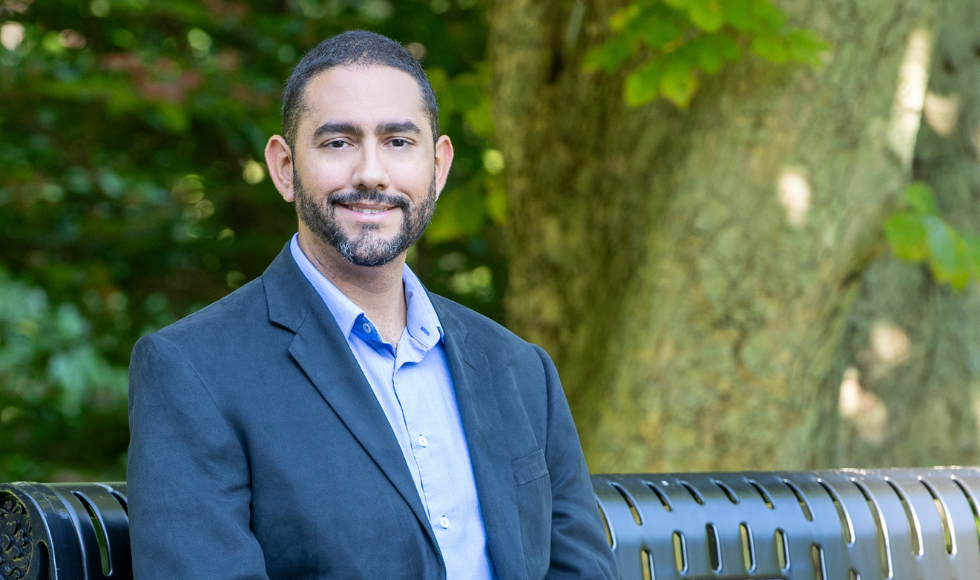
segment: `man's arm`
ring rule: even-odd
[[[552,580],[565,579],[613,580],[618,578],[616,562],[606,539],[577,432],[554,364],[543,349],[534,345],[544,367],[548,392],[548,422],[545,454],[552,486],[552,509],[551,560],[547,578]]]
[[[136,580],[168,579],[268,580],[262,551],[250,528],[250,506],[251,494],[248,461],[240,440],[196,371],[175,345],[159,334],[142,338],[134,348],[130,368],[129,414],[131,437],[127,475],[134,576]]]

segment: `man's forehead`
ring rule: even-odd
[[[422,120],[426,115],[422,93],[417,80],[407,72],[386,65],[370,64],[356,64],[332,67],[314,75],[303,90],[303,122],[320,123],[331,120],[374,124],[380,121],[389,121],[392,115]],[[355,118],[326,118],[339,116]]]

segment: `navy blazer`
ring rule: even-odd
[[[391,427],[331,313],[290,256],[288,244],[261,277],[206,308],[140,340],[133,351],[130,372],[130,449],[127,479],[135,580],[166,579],[444,579],[446,574],[440,550]],[[552,578],[615,578],[615,563],[603,531],[577,434],[553,364],[541,348],[527,343],[499,325],[445,298],[429,295],[445,330],[445,349],[469,449],[492,560],[500,580]]]

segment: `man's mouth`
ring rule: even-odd
[[[379,213],[392,208],[386,207],[382,208],[378,208],[360,207],[347,205],[343,206],[352,211],[355,211],[359,213],[373,214],[374,213]]]
[[[341,206],[353,212],[368,215],[373,215],[393,209],[396,206],[386,205],[364,204],[346,204],[340,203]]]

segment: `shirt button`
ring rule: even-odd
[[[362,327],[363,330],[366,334],[370,334],[372,332],[372,328],[370,324],[368,323],[364,323]]]
[[[440,519],[440,523],[443,529],[448,529],[450,523],[448,518],[444,516]]]
[[[421,447],[427,447],[428,442],[427,438],[423,435],[419,435],[418,442]]]

